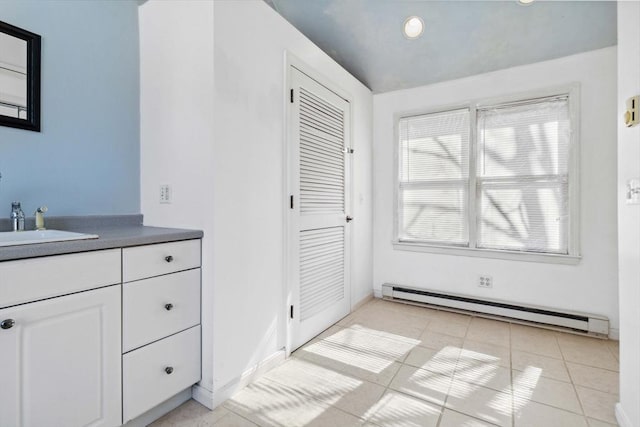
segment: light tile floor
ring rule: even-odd
[[[284,363],[238,393],[212,412],[192,400],[153,423],[153,427],[231,426],[340,427],[358,426],[373,427],[470,427],[493,426],[569,427],[578,426],[602,427],[615,425],[614,405],[618,400],[618,343],[482,318],[379,300],[372,300],[299,349]]]

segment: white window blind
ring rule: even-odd
[[[399,186],[398,233],[400,241],[415,241],[461,245],[468,245],[468,218],[469,156],[469,109],[465,109],[425,115],[402,118],[399,123]]]
[[[488,106],[471,104],[470,108],[401,118],[399,122],[397,242],[442,246],[465,247],[476,250],[506,251],[555,255],[577,255],[576,244],[577,229],[572,218],[577,202],[570,199],[576,190],[570,186],[570,179],[577,172],[573,168],[571,91],[565,94]]]
[[[482,248],[568,254],[568,165],[570,138],[570,127],[568,97],[540,100],[519,104],[477,110],[477,118],[479,151],[477,180],[479,200],[477,247]]]

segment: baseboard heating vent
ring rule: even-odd
[[[605,317],[591,314],[570,312],[560,312],[549,308],[526,305],[517,305],[497,300],[479,299],[461,295],[444,293],[390,284],[382,284],[382,295],[384,299],[413,303],[418,303],[445,308],[468,311],[476,313],[505,317],[522,321],[570,329],[591,334],[609,336],[609,320]]]

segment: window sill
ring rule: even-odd
[[[432,253],[443,255],[463,256],[489,258],[495,259],[556,264],[575,265],[579,264],[582,256],[536,253],[528,253],[513,251],[482,249],[476,249],[460,247],[455,247],[432,245],[421,243],[415,243],[399,241],[392,241],[394,249],[397,250]]]

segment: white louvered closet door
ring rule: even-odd
[[[328,89],[292,66],[291,77],[293,93],[290,111],[291,138],[290,167],[290,185],[294,204],[290,205],[291,219],[289,248],[290,279],[293,284],[292,294],[291,349],[297,348],[349,313],[350,307],[349,260],[349,226],[347,219],[349,204],[349,156],[348,151],[350,130],[349,103]]]

